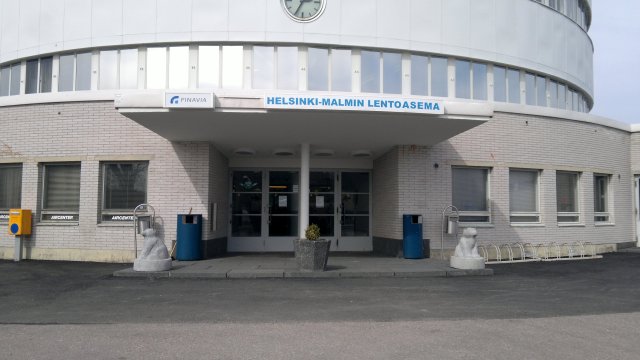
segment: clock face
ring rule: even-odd
[[[287,14],[293,19],[297,21],[303,22],[307,22],[312,21],[319,17],[322,13],[326,5],[326,0],[281,0],[284,9]]]

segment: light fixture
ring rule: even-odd
[[[318,149],[313,151],[313,155],[317,157],[329,157],[334,155],[335,153],[335,151],[330,149]]]
[[[371,151],[367,150],[356,150],[351,152],[351,156],[354,157],[362,158],[367,157],[371,157],[372,155]]]
[[[276,149],[273,151],[273,155],[278,156],[286,157],[289,156],[293,156],[295,153],[295,151],[291,149],[287,148],[278,148],[280,149]]]
[[[256,152],[254,149],[250,148],[242,147],[244,148],[238,148],[234,150],[234,154],[242,156],[252,156],[256,154]]]

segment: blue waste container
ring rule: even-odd
[[[198,214],[178,214],[177,219],[177,233],[176,256],[177,260],[182,261],[201,260],[202,258],[201,244],[202,234],[202,215]]]
[[[403,253],[405,259],[424,259],[424,246],[422,236],[423,232],[422,215],[403,214]]]

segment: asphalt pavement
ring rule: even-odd
[[[0,332],[3,343],[0,359],[178,359],[473,359],[481,357],[493,359],[638,359],[640,352],[638,338],[640,319],[640,252],[606,254],[604,259],[564,262],[492,265],[494,276],[429,278],[390,277],[372,278],[266,279],[200,279],[116,278],[111,274],[127,266],[114,264],[26,261],[20,262],[0,261]]]

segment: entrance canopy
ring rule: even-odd
[[[327,149],[332,151],[336,157],[347,157],[355,151],[368,151],[374,158],[383,154],[395,145],[434,145],[481,124],[488,120],[494,113],[490,104],[449,102],[437,102],[440,113],[430,114],[402,110],[402,106],[416,106],[413,102],[395,101],[401,108],[387,111],[365,109],[361,111],[351,108],[344,110],[318,107],[312,108],[301,106],[270,108],[266,102],[266,95],[241,93],[231,94],[214,94],[212,106],[203,108],[173,107],[168,102],[177,97],[166,93],[139,92],[119,95],[114,103],[121,113],[170,141],[204,141],[214,143],[217,149],[227,156],[231,156],[240,148],[253,149],[257,155],[270,156],[275,150],[284,148],[299,149],[300,144],[307,143],[312,145],[312,149]],[[362,101],[374,104],[369,98],[362,97]]]

